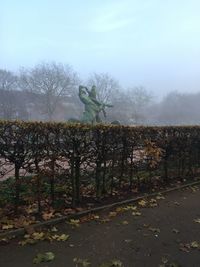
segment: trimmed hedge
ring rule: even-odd
[[[85,201],[87,195],[89,200],[115,194],[116,190],[136,190],[147,189],[172,181],[187,179],[193,179],[199,175],[200,145],[200,126],[162,127],[136,127],[105,125],[98,125],[94,126],[78,124],[8,121],[0,121],[0,179],[5,176],[8,165],[14,169],[13,177],[9,183],[10,196],[8,204],[14,204],[16,212],[20,205],[37,203],[39,211],[46,205],[51,206],[59,204],[63,206],[69,205],[69,200],[73,206]],[[5,205],[3,196],[8,181],[0,183],[0,206]],[[23,189],[26,184],[26,190]]]

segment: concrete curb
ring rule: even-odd
[[[182,189],[187,187],[194,186],[200,184],[200,181],[196,181],[191,183],[171,188],[161,191],[133,198],[117,202],[111,204],[105,205],[95,208],[88,210],[82,211],[75,214],[68,215],[42,222],[30,225],[32,227],[36,229],[44,226],[55,225],[64,221],[66,221],[72,219],[77,219],[92,213],[96,213],[105,210],[110,210],[116,207],[121,206],[135,202],[145,198],[148,198],[156,196],[160,194],[165,194],[174,191]],[[8,237],[24,235],[26,232],[25,228],[19,228],[19,229],[8,231],[9,232],[0,233],[0,239]]]

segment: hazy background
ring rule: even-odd
[[[1,0],[0,5],[1,14],[0,19],[0,69],[13,72],[19,76],[21,66],[27,69],[33,68],[42,62],[56,62],[71,66],[79,78],[76,85],[80,82],[88,84],[93,74],[106,74],[119,84],[121,92],[127,92],[128,88],[144,88],[145,94],[153,96],[154,106],[147,114],[155,114],[146,119],[146,123],[150,122],[157,123],[158,119],[153,119],[160,110],[155,111],[161,103],[164,108],[164,101],[168,101],[165,108],[169,107],[169,102],[177,101],[174,107],[181,105],[180,115],[184,106],[190,100],[190,104],[186,110],[191,113],[194,106],[191,99],[196,100],[200,90],[200,0],[169,0],[165,1],[157,0],[106,0],[102,1],[96,0],[76,0],[72,1],[62,0],[36,0],[32,1],[18,0]],[[180,123],[180,121],[169,121],[165,119],[162,123]],[[195,113],[196,119],[194,123],[198,123],[198,106]],[[18,84],[17,89],[22,90],[28,89]],[[181,123],[191,123],[192,119],[185,120]],[[192,94],[189,99],[185,93]],[[171,94],[172,90],[179,92]],[[126,98],[125,94],[121,99]],[[187,100],[183,101],[184,96]]]

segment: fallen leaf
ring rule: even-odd
[[[118,267],[122,267],[122,262],[119,260],[113,260],[112,263],[113,266]]]
[[[173,228],[172,231],[172,232],[177,234],[177,233],[181,232],[177,229]]]
[[[51,228],[51,232],[57,232],[58,230],[55,226]]]
[[[110,212],[109,215],[109,217],[113,217],[117,216],[117,212]]]
[[[165,197],[161,195],[159,195],[155,198],[158,200],[165,199]]]
[[[2,230],[4,230],[13,229],[14,227],[14,225],[10,224],[4,224],[6,225],[2,225]]]
[[[141,213],[137,211],[136,212],[132,212],[132,215],[135,216],[141,216]]]
[[[193,222],[200,223],[200,218],[198,218],[193,220],[195,221]]]
[[[140,206],[145,207],[147,206],[147,201],[144,200],[140,200],[138,203]]]
[[[50,237],[53,238],[51,239],[58,241],[65,241],[69,239],[69,235],[63,234],[60,235],[56,234]]]
[[[153,203],[157,203],[157,200],[152,198],[151,200],[150,198],[150,202]]]
[[[92,214],[88,214],[90,215],[87,215],[83,217],[80,218],[80,222],[82,223],[87,222],[94,220],[98,220],[100,217],[98,215]]]
[[[69,219],[71,220],[67,223],[73,226],[78,227],[80,226],[80,220],[76,219],[78,220],[73,219]]]
[[[158,204],[156,203],[150,203],[149,206],[153,208],[158,206]]]
[[[64,241],[68,240],[69,236],[70,235],[62,234],[54,234],[54,232],[34,232],[32,235],[28,234],[24,235],[24,240],[19,241],[18,244],[23,246],[28,244],[32,245],[35,244],[40,241],[46,240],[51,242],[54,241]]]
[[[190,188],[193,192],[197,192],[195,191],[199,190],[198,187],[190,187]]]
[[[112,261],[105,263],[102,264],[98,267],[123,267],[124,266],[120,260],[112,260]]]
[[[30,206],[29,205],[26,209],[26,212],[29,214],[33,213],[37,213],[38,210],[37,205],[32,204],[34,205]]]
[[[152,207],[157,207],[158,205],[156,199],[151,199],[149,203],[149,206]]]
[[[52,212],[46,212],[42,214],[42,217],[45,221],[50,219],[54,217],[54,211],[50,211]]]
[[[137,206],[129,205],[126,206],[122,209],[125,211],[126,211],[130,210],[135,211],[137,210]]]
[[[32,238],[35,240],[44,240],[45,236],[45,233],[43,232],[35,232],[32,234]]]
[[[75,258],[74,257],[73,262],[76,263],[76,267],[82,266],[83,267],[87,267],[91,265],[91,264],[88,260],[88,259]]]
[[[149,230],[155,233],[160,233],[160,229],[159,228],[155,228],[149,227]]]
[[[31,238],[25,238],[27,239],[18,242],[19,245],[23,246],[29,244],[29,245],[33,245],[37,243],[38,241]]]
[[[128,225],[129,223],[129,222],[125,220],[126,221],[122,221],[123,226],[124,225]]]
[[[43,262],[48,262],[54,260],[55,256],[55,254],[51,252],[48,252],[44,253],[38,253],[34,259],[33,258],[33,263],[36,264]]]
[[[69,235],[63,234],[61,234],[57,239],[57,241],[65,241],[69,239]]]
[[[165,264],[168,263],[168,259],[164,257],[163,257],[161,261],[163,261],[161,262]]]
[[[190,246],[193,248],[199,248],[200,246],[200,244],[196,241],[192,241],[194,242],[191,242]]]
[[[124,208],[120,207],[118,207],[117,209],[116,207],[116,212],[119,213],[124,211]]]
[[[186,253],[190,252],[190,244],[186,244],[180,243],[179,249],[184,252],[188,252]]]

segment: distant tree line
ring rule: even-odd
[[[41,63],[31,68],[23,68],[17,74],[5,69],[0,69],[0,119],[5,119],[12,120],[19,119],[28,121],[31,120],[54,121],[65,121],[71,118],[80,118],[84,108],[78,97],[78,85],[83,84],[89,87],[96,84],[97,92],[97,98],[101,101],[108,103],[112,103],[114,107],[107,110],[107,122],[118,120],[123,124],[132,125],[144,125],[199,124],[199,110],[200,92],[195,94],[183,94],[176,92],[171,92],[158,103],[153,98],[152,94],[142,87],[123,88],[116,79],[107,73],[92,73],[87,80],[81,80],[78,74],[71,66],[53,62],[51,63]]]

